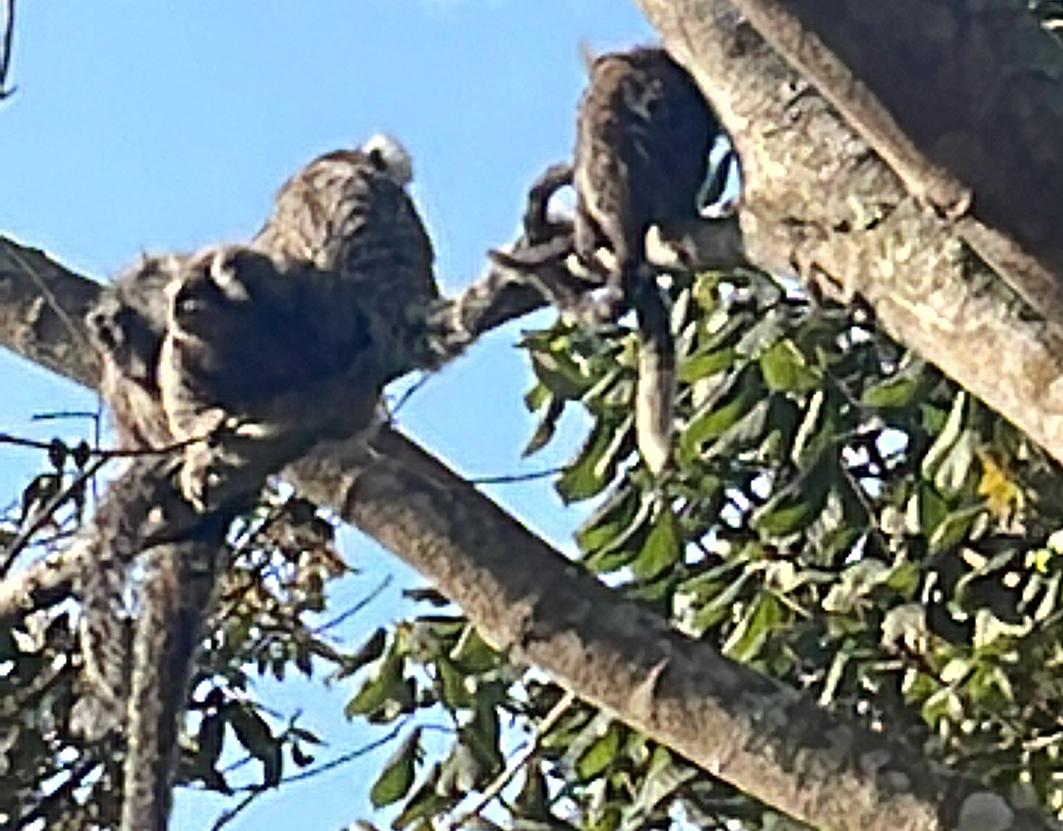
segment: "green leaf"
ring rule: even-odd
[[[197,736],[197,764],[201,764],[208,769],[214,769],[221,755],[224,734],[225,720],[222,709],[214,713],[207,715],[201,720]]]
[[[521,788],[515,799],[515,806],[519,815],[525,818],[533,820],[546,820],[550,818],[549,803],[549,793],[544,775],[539,765],[532,761],[523,766],[524,776]]]
[[[823,382],[819,371],[809,367],[805,357],[791,340],[787,338],[773,343],[760,357],[760,364],[764,380],[769,390],[776,392],[807,392],[817,388]]]
[[[387,643],[387,633],[382,627],[378,627],[373,633],[355,652],[344,659],[341,668],[334,673],[329,680],[336,680],[349,676],[362,667],[378,659],[383,653]]]
[[[312,754],[304,752],[299,744],[293,743],[290,747],[290,751],[293,763],[298,767],[306,767],[314,762],[315,758]]]
[[[731,368],[737,359],[737,353],[733,347],[720,348],[696,353],[681,363],[678,369],[678,377],[681,382],[688,384],[701,379],[710,377],[718,373]]]
[[[463,673],[471,675],[485,673],[500,666],[502,662],[501,656],[483,640],[475,626],[468,624],[462,632],[457,644],[451,652],[450,657]]]
[[[524,402],[526,409],[532,412],[537,411],[554,399],[554,395],[545,385],[540,382],[536,382],[528,392],[524,396]]]
[[[694,456],[702,443],[720,436],[739,421],[759,402],[763,400],[766,391],[756,365],[748,364],[725,384],[697,410],[681,436],[681,442],[688,455]]]
[[[565,408],[564,399],[553,396],[549,400],[549,404],[546,412],[539,421],[533,434],[521,452],[521,457],[529,457],[545,446],[555,434],[558,422]]]
[[[953,403],[946,420],[939,432],[934,442],[924,455],[920,467],[923,477],[929,481],[934,481],[940,465],[956,441],[960,439],[967,399],[964,391],[959,390],[954,397]]]
[[[848,614],[854,611],[857,607],[871,591],[889,579],[892,572],[882,561],[872,558],[865,558],[845,568],[839,579],[830,589],[822,604],[825,611],[837,614]]]
[[[933,529],[928,541],[930,551],[934,553],[948,551],[967,537],[973,525],[984,512],[984,505],[977,504],[958,510],[949,512]]]
[[[282,762],[281,743],[273,734],[269,726],[261,716],[248,706],[240,704],[231,704],[224,707],[226,719],[233,729],[240,743],[257,759],[263,764],[263,784],[268,787],[276,786],[280,781],[282,772]]]
[[[587,499],[600,493],[615,476],[618,464],[628,450],[630,418],[618,426],[599,419],[575,461],[568,467],[555,484],[555,488],[566,504]]]
[[[949,507],[947,503],[930,484],[920,482],[909,502],[906,519],[908,527],[916,533],[920,533],[929,538],[935,529],[947,516],[949,512]]]
[[[401,744],[394,754],[388,759],[370,790],[370,799],[373,806],[378,809],[396,802],[407,794],[414,781],[416,763],[421,753],[420,746],[421,729],[417,727]]]
[[[632,562],[632,571],[639,580],[652,580],[666,570],[671,569],[680,560],[681,546],[681,536],[676,517],[669,506],[664,505],[655,520],[653,526],[636,558]]]
[[[739,353],[749,356],[755,356],[763,353],[789,330],[790,324],[783,313],[778,309],[767,309],[754,318],[752,325],[745,329],[736,347]]]
[[[344,708],[344,714],[349,720],[357,715],[366,715],[377,712],[390,700],[395,700],[403,685],[402,671],[404,666],[404,657],[395,651],[393,646],[392,653],[382,661],[378,670],[366,680]]]
[[[613,491],[576,530],[575,538],[580,550],[586,554],[593,553],[612,544],[622,534],[628,531],[632,523],[641,513],[640,509],[646,502],[644,492],[628,483]]]
[[[414,823],[427,817],[434,817],[456,804],[460,797],[443,795],[437,792],[441,771],[441,765],[437,764],[432,766],[426,778],[407,802],[403,809],[392,823],[392,828],[397,830],[406,828]]]
[[[621,727],[615,722],[611,721],[603,734],[590,744],[580,756],[576,764],[576,773],[580,780],[586,782],[597,776],[607,769],[617,757],[621,739]]]
[[[532,353],[532,367],[538,380],[557,397],[563,399],[578,399],[589,386],[589,380],[580,367],[568,353],[559,351],[537,351]]]
[[[868,407],[883,409],[893,408],[898,409],[908,408],[915,400],[924,384],[921,375],[908,374],[888,377],[864,389],[861,398],[861,403]]]
[[[724,459],[735,456],[748,449],[762,447],[765,440],[770,440],[770,434],[766,434],[774,398],[762,398],[737,421],[731,425],[710,445],[701,452],[702,459]]]
[[[730,657],[740,662],[748,662],[756,658],[766,640],[789,619],[789,610],[777,597],[767,592],[762,592],[747,609],[735,630],[724,645],[723,652]]]
[[[445,657],[438,657],[435,662],[439,675],[439,685],[442,703],[454,710],[470,707],[474,701],[473,693],[466,684],[466,676]]]
[[[692,765],[677,762],[667,748],[658,745],[654,747],[648,767],[639,787],[635,798],[625,812],[631,819],[648,816],[655,809],[676,793],[679,789],[699,775],[698,769]]]
[[[759,533],[767,537],[782,537],[804,530],[820,516],[826,504],[837,474],[833,459],[824,453],[815,465],[774,495],[752,515],[751,524]]]
[[[958,722],[962,719],[964,714],[962,701],[955,691],[949,687],[943,687],[928,697],[921,708],[922,717],[930,725],[935,725],[942,720]]]

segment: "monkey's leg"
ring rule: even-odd
[[[120,831],[164,831],[167,827],[172,798],[172,784],[178,756],[178,738],[192,665],[212,603],[216,578],[224,558],[224,541],[229,515],[203,517],[187,540],[159,544],[145,553],[145,578],[141,587],[140,608],[134,624],[130,694],[128,699],[123,801]]]
[[[552,305],[567,310],[575,308],[590,286],[566,267],[565,261],[575,250],[573,222],[566,219],[550,218],[548,209],[550,200],[557,190],[573,183],[573,166],[568,163],[560,163],[551,166],[535,181],[529,191],[523,222],[523,235],[511,251],[489,250],[488,255],[491,260],[502,267],[516,272],[539,292]]]
[[[637,279],[630,299],[637,315],[639,335],[638,372],[635,408],[636,441],[641,454],[649,469],[656,475],[661,473],[670,458],[674,421],[674,403],[676,387],[676,356],[669,316],[655,281],[650,274],[643,274]]]

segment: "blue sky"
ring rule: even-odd
[[[653,33],[631,0],[244,0],[172,2],[25,0],[19,6],[13,79],[20,91],[0,107],[0,231],[44,250],[80,271],[105,280],[145,251],[195,248],[207,243],[248,238],[264,218],[273,193],[288,175],[319,152],[359,143],[380,128],[392,132],[408,146],[415,161],[415,193],[436,247],[438,277],[448,293],[459,289],[481,272],[486,248],[509,240],[516,232],[526,187],[544,166],[571,153],[574,108],[584,79],[579,49],[582,40],[596,52],[653,40]],[[565,453],[518,459],[533,424],[520,400],[531,379],[516,342],[520,325],[496,332],[426,385],[397,416],[403,429],[464,474],[472,477],[515,473],[557,464]],[[263,798],[226,828],[339,829],[360,816],[374,819],[364,795],[377,757],[364,766],[351,765]],[[33,413],[95,408],[96,397],[8,355],[0,355],[0,431],[41,437],[89,435],[85,422],[31,424]],[[391,589],[342,632],[354,644],[378,622],[400,614],[399,590],[424,583],[375,544],[352,533],[345,537],[345,555],[365,573],[346,582],[335,599],[335,611],[356,600],[388,573],[395,577]],[[332,745],[320,758],[365,744],[373,735],[360,723],[347,724],[339,713],[351,687],[324,692],[316,682],[261,686],[265,697],[285,712],[302,708],[306,725],[320,731]],[[489,488],[510,511],[562,547],[580,515],[562,508],[547,482]],[[16,495],[40,462],[24,449],[0,448],[0,494]],[[173,827],[185,831],[210,828],[222,802],[180,794]],[[563,438],[571,451],[581,426],[572,418]]]

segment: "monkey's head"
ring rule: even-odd
[[[291,314],[291,287],[279,273],[277,263],[267,254],[242,245],[211,246],[190,257],[177,276],[166,285],[166,295],[169,301],[168,331],[181,337],[201,341],[212,346],[220,344],[233,345],[276,336],[271,327]]]
[[[190,261],[182,279],[171,282],[167,287],[171,330],[198,337],[218,336],[217,326],[224,323],[240,306],[248,301],[249,295],[246,285],[239,279],[238,259],[250,252],[236,252],[220,248],[209,249],[194,256]]]
[[[412,158],[403,145],[394,137],[386,133],[378,133],[373,136],[359,149],[378,170],[386,174],[401,187],[408,185],[413,179]]]
[[[167,321],[168,304],[163,290],[174,273],[176,256],[145,257],[131,269],[119,276],[87,314],[86,321],[93,345],[123,376],[150,388],[154,387],[158,355]]]

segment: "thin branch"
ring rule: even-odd
[[[444,831],[453,831],[464,826],[479,815],[493,799],[497,797],[506,786],[539,750],[542,739],[565,713],[577,697],[569,690],[563,695],[537,727],[533,738],[522,751],[514,755],[503,772],[492,781],[478,796],[468,809],[459,814],[456,809],[452,812],[450,820],[443,825]]]
[[[281,783],[286,784],[311,778],[348,763],[375,750],[393,740],[405,726],[406,722],[404,721],[395,726],[388,734],[363,746],[316,767],[283,779]],[[223,811],[211,827],[211,831],[219,831],[233,820],[255,800],[269,789],[260,786],[256,786],[248,792],[244,798],[234,807]]]
[[[531,472],[518,474],[506,474],[494,476],[473,477],[468,480],[472,485],[487,485],[510,484],[537,480],[558,475],[565,471],[564,465]]]
[[[7,0],[4,31],[0,51],[0,100],[8,98],[16,91],[17,87],[7,87],[7,79],[12,59],[16,0]]]
[[[52,519],[56,511],[71,498],[76,491],[84,486],[88,480],[96,474],[108,460],[107,458],[98,458],[81,470],[68,485],[53,496],[29,525],[21,530],[9,546],[0,565],[0,575],[6,575],[17,556],[24,550],[30,539]]]
[[[393,576],[388,574],[364,597],[343,612],[322,624],[310,630],[313,635],[320,635],[341,624],[352,616],[360,612],[378,597],[393,581]]]

